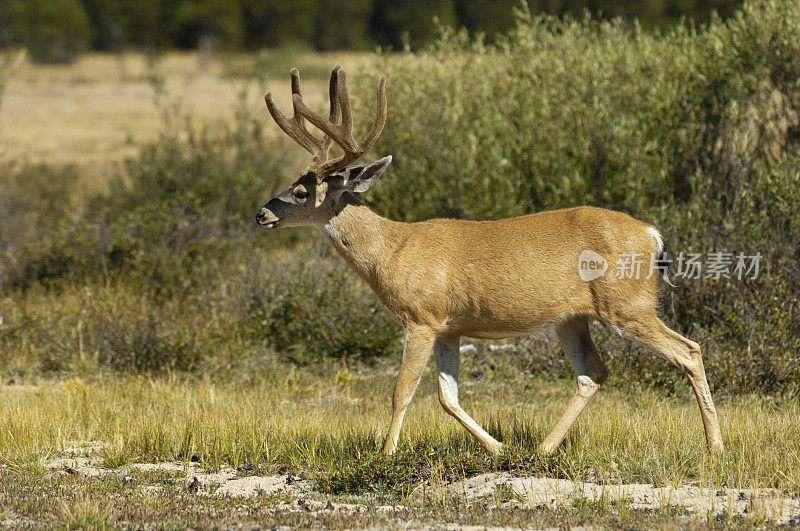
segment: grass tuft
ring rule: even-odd
[[[105,529],[111,527],[114,522],[114,512],[113,505],[108,501],[86,498],[82,498],[74,501],[63,508],[61,514],[61,520],[67,529]]]

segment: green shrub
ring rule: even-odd
[[[127,314],[117,305],[110,314],[88,314],[82,317],[80,337],[76,337],[79,327],[57,326],[53,328],[35,327],[32,337],[38,342],[39,371],[46,375],[60,375],[95,369],[124,373],[157,373],[169,370],[190,371],[198,368],[206,352],[185,329],[162,321],[164,316],[151,314],[147,316]]]
[[[173,301],[163,304],[132,287],[116,284],[107,286],[64,287],[58,292],[37,288],[28,293],[0,299],[0,371],[5,374],[60,376],[101,372],[133,373],[175,371],[192,371],[202,367],[217,341],[213,316],[202,313],[202,309],[208,307],[194,301]]]
[[[387,74],[390,111],[387,126],[374,152],[395,155],[390,179],[381,180],[370,197],[375,208],[394,217],[410,220],[446,215],[486,219],[581,203],[603,205],[660,220],[671,204],[689,201],[700,177],[717,185],[701,192],[714,195],[730,190],[730,183],[777,153],[798,148],[797,117],[800,107],[800,53],[797,47],[800,6],[788,0],[746,3],[745,10],[725,23],[717,21],[698,32],[679,26],[663,34],[626,29],[615,23],[522,15],[517,28],[501,45],[489,46],[470,40],[465,32],[445,31],[435,46],[423,54],[382,55],[379,63],[352,83],[360,95],[358,108],[366,112],[373,107],[375,71]]]
[[[401,328],[390,320],[388,315],[375,295],[356,275],[339,260],[323,259],[306,259],[299,255],[290,260],[253,264],[244,280],[240,306],[244,308],[249,321],[248,327],[255,337],[263,337],[279,352],[287,353],[294,360],[312,363],[321,356],[367,360],[378,357],[396,355],[400,350]]]
[[[186,336],[172,326],[166,325],[154,316],[150,315],[123,320],[116,316],[95,316],[86,332],[89,339],[89,347],[93,347],[99,365],[121,372],[157,372],[167,370],[191,370],[197,367],[202,358],[200,347],[191,336]]]
[[[20,242],[36,239],[40,235],[66,220],[70,222],[76,220],[75,204],[71,184],[78,178],[73,168],[55,168],[43,165],[27,166],[16,168],[10,164],[5,164],[0,167],[0,228],[0,255],[11,253],[15,255],[15,247]]]
[[[785,158],[768,170],[752,172],[748,181],[736,181],[736,193],[717,198],[707,198],[690,211],[678,212],[675,238],[688,248],[750,254],[761,253],[760,270],[757,278],[684,281],[670,294],[671,318],[704,347],[706,366],[715,385],[730,392],[740,389],[757,389],[764,392],[797,391],[800,384],[800,261],[800,204],[795,196],[800,186],[800,167],[797,156]]]

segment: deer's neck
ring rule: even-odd
[[[379,291],[380,283],[380,266],[390,255],[405,224],[388,220],[378,215],[362,204],[351,193],[344,193],[333,207],[333,216],[318,227],[346,261],[374,290]]]

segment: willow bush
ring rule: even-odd
[[[381,212],[408,220],[447,215],[485,219],[583,203],[601,205],[663,219],[674,205],[729,194],[731,186],[753,177],[773,159],[794,155],[798,146],[797,116],[800,109],[800,8],[795,1],[751,2],[727,22],[715,21],[699,29],[677,26],[665,33],[646,32],[611,22],[554,18],[520,13],[518,27],[499,45],[491,46],[470,39],[466,33],[445,28],[438,43],[425,53],[386,54],[355,82],[363,111],[373,106],[375,72],[387,74],[390,109],[387,126],[374,151],[395,155],[391,179],[382,179],[370,200]],[[696,190],[711,178],[716,186]]]

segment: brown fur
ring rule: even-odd
[[[392,222],[374,214],[348,194],[338,215],[330,220],[340,237],[331,240],[339,253],[375,291],[389,310],[403,323],[425,324],[440,334],[481,337],[485,334],[523,334],[570,315],[592,315],[612,323],[620,313],[614,302],[641,299],[642,306],[654,307],[656,299],[656,275],[646,279],[651,254],[656,252],[655,242],[647,231],[648,225],[621,213],[590,207],[551,211],[495,221],[470,221],[438,219],[409,224]],[[590,283],[578,277],[578,254],[585,249],[595,250],[609,261],[609,269],[604,276]],[[615,279],[615,258],[619,253],[633,251],[643,253],[642,279]]]

